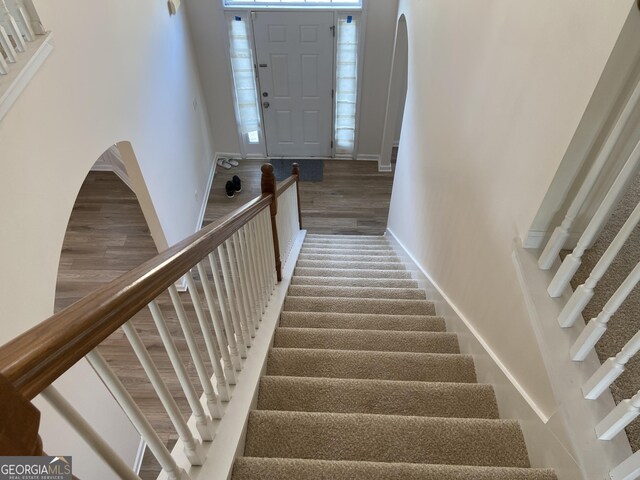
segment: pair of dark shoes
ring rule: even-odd
[[[233,198],[235,194],[241,191],[241,180],[237,175],[233,175],[232,180],[226,182],[225,188],[226,192],[228,198]]]

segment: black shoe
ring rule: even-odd
[[[232,185],[236,192],[240,192],[242,188],[241,187],[241,182],[240,178],[236,175],[235,174],[232,178]]]
[[[227,181],[225,186],[226,194],[228,198],[233,198],[235,193],[235,189],[234,184],[232,181]]]

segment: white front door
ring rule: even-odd
[[[254,12],[253,23],[259,81],[259,98],[262,106],[267,152],[269,156],[276,157],[284,156],[288,157],[331,156],[332,126],[333,48],[333,12]]]

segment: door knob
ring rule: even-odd
[[[270,104],[269,102],[265,101],[262,104],[263,108],[269,108]]]

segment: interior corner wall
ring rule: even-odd
[[[366,0],[366,25],[364,45],[360,108],[358,119],[358,126],[357,149],[358,155],[368,155],[379,156],[381,152],[390,74],[392,62],[398,7],[398,0]]]
[[[221,0],[191,0],[185,3],[190,30],[208,113],[212,138],[218,152],[237,153],[241,152],[235,113],[233,87],[230,70],[228,50],[228,29]]]
[[[406,15],[409,43],[408,89],[389,217],[389,228],[477,330],[501,362],[542,411],[549,415],[556,409],[541,354],[537,347],[511,257],[513,241],[527,232],[582,117],[624,23],[636,3],[632,0],[605,2],[597,0],[546,0],[534,3],[494,0],[487,2],[469,2],[461,0],[400,0],[399,13]]]

